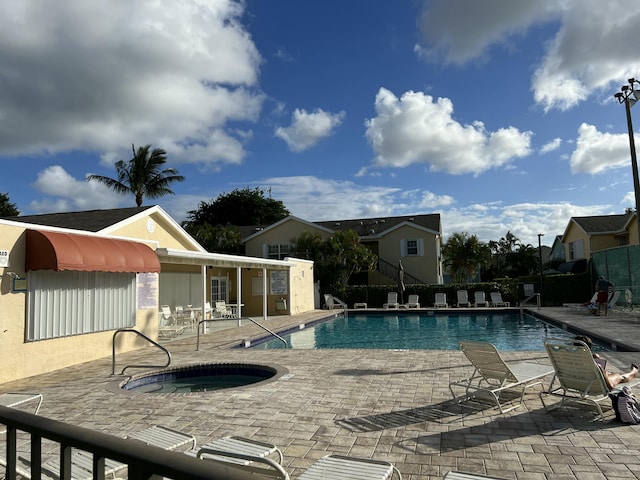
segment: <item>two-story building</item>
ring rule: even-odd
[[[330,237],[334,232],[352,230],[359,236],[361,243],[377,255],[379,260],[377,270],[368,273],[368,284],[385,284],[396,281],[398,264],[401,259],[405,273],[405,283],[443,284],[443,261],[441,253],[442,241],[442,231],[439,213],[422,215],[368,218],[313,222],[307,221],[293,216],[289,216],[271,225],[254,227],[247,233],[243,241],[248,256],[259,256],[265,258],[278,259],[288,256],[293,242],[302,232],[316,233],[324,240]]]

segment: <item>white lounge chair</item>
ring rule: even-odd
[[[205,444],[200,447],[189,450],[185,453],[190,456],[233,463],[238,463],[244,465],[248,465],[253,461],[247,458],[240,458],[237,456],[229,456],[229,452],[246,457],[252,457],[265,458],[272,454],[277,454],[278,458],[275,460],[278,465],[282,465],[283,457],[283,453],[276,445],[268,443],[237,436],[228,436]]]
[[[402,306],[409,309],[412,308],[420,308],[419,297],[419,296],[415,294],[408,295],[408,299],[407,303],[403,304]]]
[[[195,437],[163,426],[156,425],[131,434],[124,438],[142,442],[146,444],[167,450],[176,450],[182,447],[195,448],[196,442]],[[94,479],[93,470],[93,455],[87,451],[73,449],[71,456],[71,480],[90,480]],[[42,477],[51,480],[60,478],[60,463],[59,458],[48,460],[42,464]],[[110,476],[115,478],[118,472],[127,468],[126,464],[110,459],[105,459],[105,477]],[[18,473],[26,478],[31,478],[30,472],[31,464],[30,459],[20,456],[18,460],[20,469]]]
[[[383,309],[397,309],[399,308],[398,297],[398,293],[396,292],[388,292],[387,302],[383,304]]]
[[[446,299],[446,294],[441,292],[436,292],[435,295],[434,308],[448,308],[447,297]]]
[[[504,480],[503,478],[497,477],[493,477],[480,474],[475,474],[458,471],[449,471],[444,475],[444,480]]]
[[[338,455],[327,455],[319,459],[306,470],[298,476],[298,480],[384,480],[392,478],[395,473],[398,480],[402,480],[402,476],[398,469],[390,462],[372,459],[368,459]],[[242,468],[247,470],[247,473],[258,474],[260,478],[276,478],[282,480],[289,480],[290,476],[281,465],[269,458],[240,453],[202,447],[198,452],[198,457],[210,461],[224,463],[233,458],[238,463],[245,463]],[[267,468],[261,468],[255,464],[262,464]]]
[[[458,290],[457,293],[457,307],[469,307],[472,305],[469,301],[468,294],[467,290]]]
[[[486,298],[485,296],[485,292],[483,291],[475,291],[474,294],[474,305],[476,308],[481,307],[489,307],[489,303]]]
[[[326,294],[324,295],[325,303],[325,307],[330,310],[337,309],[347,309],[348,307],[346,303],[334,296],[330,294]]]
[[[488,397],[494,401],[502,414],[514,409],[523,404],[526,389],[536,385],[540,385],[543,377],[553,374],[554,370],[552,366],[529,362],[505,363],[495,346],[488,342],[466,341],[460,341],[459,346],[465,355],[474,367],[474,372],[470,377],[459,381],[452,382],[449,386],[452,396],[456,397],[454,387],[463,387],[464,395],[471,398]],[[501,396],[506,390],[519,391],[519,403],[507,407],[501,400]]]
[[[596,363],[593,358],[591,349],[583,342],[573,339],[556,339],[550,338],[545,341],[545,347],[555,371],[555,375],[547,390],[539,394],[546,411],[550,411],[570,403],[594,406],[598,413],[597,418],[604,419],[604,414],[601,406],[603,402],[610,406],[609,390],[600,367]],[[559,398],[561,401],[551,407],[545,401],[549,396]],[[636,386],[637,382],[632,384],[626,383],[625,385],[631,387]]]
[[[178,325],[176,317],[171,311],[170,307],[167,305],[162,305],[160,308],[160,313],[158,333],[159,338],[166,339],[175,338],[183,334],[186,328],[184,325]]]
[[[597,291],[591,298],[588,302],[584,303],[563,303],[563,307],[571,308],[584,309],[595,309],[596,307]]]
[[[491,298],[491,306],[494,307],[509,307],[511,303],[503,301],[502,297],[500,292],[491,292],[490,296]]]

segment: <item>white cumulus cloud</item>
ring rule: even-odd
[[[277,127],[275,130],[275,136],[285,141],[290,149],[295,152],[300,152],[309,149],[325,138],[333,134],[336,128],[340,126],[346,115],[344,111],[334,114],[318,109],[312,112],[308,112],[303,109],[296,109],[292,115],[291,125],[288,127]]]
[[[477,121],[472,124],[461,124],[453,118],[453,103],[447,98],[434,98],[421,92],[407,91],[399,98],[386,88],[381,88],[376,96],[375,103],[376,117],[366,120],[366,136],[375,153],[374,164],[379,167],[405,167],[415,163],[428,165],[431,170],[448,172],[452,174],[481,173],[487,170],[505,165],[513,160],[530,155],[531,132],[522,132],[514,127],[505,127],[492,132],[487,130],[482,122]]]
[[[244,3],[229,0],[164,2],[115,0],[107,2],[56,1],[55,9],[46,0],[24,0],[19,2],[1,2],[0,13],[3,23],[0,34],[0,118],[10,118],[12,122],[0,121],[0,155],[15,156],[81,150],[103,153],[105,163],[126,156],[131,141],[159,144],[168,152],[173,163],[193,162],[208,165],[242,162],[245,155],[241,137],[227,127],[228,121],[256,121],[265,96],[256,88],[261,58],[250,36],[240,22]]]

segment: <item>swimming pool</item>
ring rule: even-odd
[[[287,342],[287,348],[300,349],[343,349],[347,348],[382,349],[403,349],[458,350],[458,342],[462,340],[491,341],[499,350],[511,351],[544,350],[544,339],[548,337],[559,338],[572,338],[574,334],[553,326],[527,314],[521,318],[518,312],[449,313],[439,314],[432,312],[422,312],[418,314],[391,314],[370,312],[365,314],[356,314],[352,313],[281,335]],[[285,348],[283,342],[277,339],[269,339],[250,347],[258,349],[274,349]]]

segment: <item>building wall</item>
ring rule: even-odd
[[[436,284],[440,283],[438,272],[438,251],[437,242],[439,242],[439,236],[411,226],[407,225],[396,229],[389,233],[384,235],[379,241],[378,252],[379,250],[379,257],[395,265],[398,265],[398,260],[402,260],[405,271],[420,280],[428,284]],[[402,240],[411,240],[421,238],[423,241],[424,248],[422,256],[402,256],[401,246]]]
[[[255,257],[264,258],[263,245],[290,244],[292,239],[298,237],[302,232],[306,231],[312,233],[318,233],[324,241],[332,234],[321,228],[316,228],[312,225],[298,221],[295,219],[288,219],[286,222],[269,229],[249,240],[245,243],[246,255]]]
[[[149,243],[154,248],[170,248],[191,251],[198,251],[192,240],[185,236],[181,228],[177,228],[160,213],[156,212],[130,222],[126,222],[108,230],[109,235],[119,236]]]
[[[0,329],[0,383],[11,381],[56,370],[80,363],[93,360],[111,355],[112,347],[113,331],[94,333],[26,343],[27,292],[12,292],[12,278],[6,274],[9,270],[28,280],[29,276],[24,270],[26,246],[26,228],[0,225],[0,250],[9,250],[9,267],[0,269],[0,310],[2,314],[2,325]],[[158,323],[157,318],[157,307],[136,311],[136,328],[152,338],[157,336]],[[147,344],[132,334],[124,334],[118,338],[118,353],[142,347]]]
[[[563,237],[563,241],[565,253],[565,261],[575,260],[570,257],[570,246],[571,242],[575,242],[582,239],[584,246],[584,258],[590,258],[590,239],[588,235],[579,227],[572,221],[571,221],[564,236]]]

